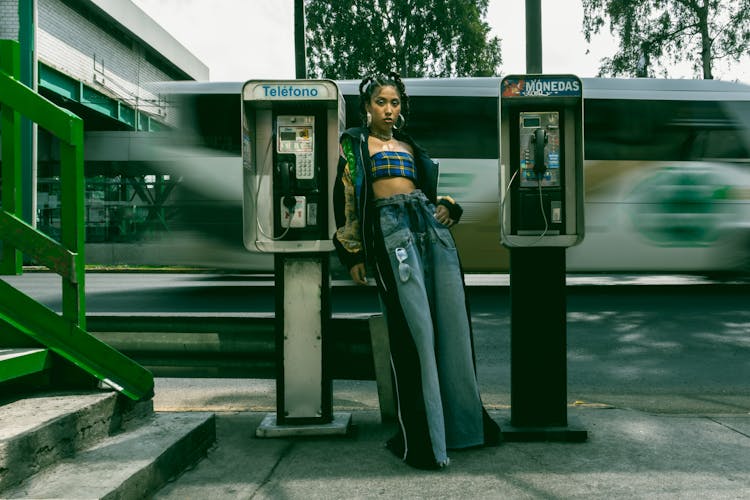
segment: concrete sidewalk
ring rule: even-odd
[[[273,380],[165,379],[156,379],[155,410],[160,411],[216,411],[217,442],[206,458],[162,489],[155,498],[170,499],[253,499],[448,498],[696,498],[750,498],[750,404],[721,405],[722,413],[712,412],[707,405],[701,413],[687,413],[681,404],[663,406],[672,410],[660,412],[632,409],[637,401],[625,398],[619,403],[580,402],[567,408],[570,419],[589,433],[586,443],[504,443],[498,447],[450,453],[451,465],[442,471],[420,471],[407,466],[385,449],[384,442],[395,430],[394,424],[381,424],[374,381],[336,381],[334,385],[334,411],[352,412],[353,433],[348,437],[256,438],[255,431],[267,412],[275,412],[275,388]],[[501,425],[510,421],[508,398],[486,393],[485,404],[491,415]]]
[[[588,442],[578,444],[552,443],[505,443],[498,447],[451,453],[451,466],[441,471],[423,471],[412,469],[390,454],[383,445],[394,427],[381,424],[378,412],[373,410],[353,411],[353,434],[348,437],[322,438],[256,438],[254,433],[265,412],[227,412],[217,414],[217,444],[204,460],[160,491],[155,498],[170,499],[207,499],[423,498],[750,498],[750,414],[700,415],[659,415],[633,410],[597,406],[570,408],[569,412],[589,433]],[[491,410],[491,415],[500,423],[509,418],[508,410]]]

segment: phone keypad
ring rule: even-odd
[[[296,177],[298,179],[311,179],[314,177],[313,154],[297,154]]]

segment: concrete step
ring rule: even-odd
[[[212,413],[154,413],[151,402],[133,404],[114,392],[44,394],[8,402],[0,407],[0,498],[144,498],[158,490],[170,479],[201,458],[215,441],[215,419]]]
[[[89,446],[94,442],[109,435],[121,427],[123,417],[130,414],[116,393],[111,391],[65,392],[39,393],[5,401],[0,408],[0,491],[17,483],[44,468]],[[133,407],[132,412],[153,413],[151,402]]]

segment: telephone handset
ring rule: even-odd
[[[545,160],[545,147],[548,141],[548,136],[546,131],[541,128],[537,128],[534,132],[532,139],[534,146],[534,157],[535,159],[533,169],[539,179],[543,177],[547,169],[547,166]]]
[[[282,161],[280,157],[276,165],[277,173],[277,177],[280,181],[280,188],[282,199],[282,204],[290,210],[293,209],[296,203],[295,197],[293,196],[294,188],[293,183],[295,176],[295,172],[294,163],[291,161]]]

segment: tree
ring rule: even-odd
[[[619,37],[619,51],[610,58],[603,58],[600,75],[654,76],[658,73],[662,76],[668,76],[666,65],[685,61],[692,62],[696,76],[701,75],[705,79],[713,79],[713,69],[717,60],[737,61],[748,54],[750,47],[750,0],[582,0],[584,12],[583,29],[587,42],[591,42],[592,35],[599,33],[608,17],[611,32]]]
[[[490,26],[483,20],[487,10],[488,0],[370,0],[366,2],[353,2],[349,0],[306,0],[307,74],[313,78],[355,79],[372,72],[396,70],[404,77],[496,76],[502,61],[500,39],[496,37],[489,39]]]

